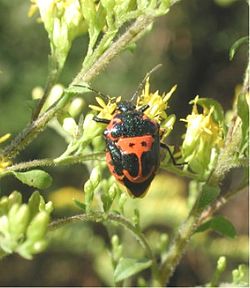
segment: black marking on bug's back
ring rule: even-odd
[[[149,119],[143,119],[143,113],[135,110],[131,111],[129,111],[116,114],[114,120],[117,118],[121,120],[119,123],[115,124],[111,130],[111,133],[112,137],[116,138],[121,137],[131,137],[147,135],[154,135],[158,132],[158,128],[156,124]]]
[[[124,170],[127,170],[132,177],[137,177],[139,172],[139,164],[138,157],[134,154],[123,154],[122,165]]]
[[[146,191],[152,181],[154,177],[154,175],[153,173],[150,177],[143,182],[141,183],[136,183],[130,182],[125,176],[124,181],[124,183],[126,187],[130,190],[133,195],[133,196],[138,197],[142,196]]]
[[[114,173],[115,173],[120,176],[124,175],[123,174],[122,160],[122,156],[120,151],[112,140],[106,139],[107,149],[111,156],[112,162],[113,163],[111,163],[114,168]]]

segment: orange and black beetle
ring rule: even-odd
[[[110,120],[94,117],[94,120],[98,122],[108,124],[104,132],[104,135],[106,143],[106,160],[110,171],[118,181],[124,185],[134,197],[141,197],[145,194],[151,183],[160,164],[160,127],[158,123],[144,114],[144,112],[149,106],[145,105],[137,109],[135,105],[128,101],[123,101],[118,104],[113,118]]]

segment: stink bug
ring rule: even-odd
[[[104,132],[104,136],[106,143],[106,160],[110,171],[119,182],[123,184],[134,197],[142,197],[148,189],[160,164],[160,128],[158,123],[145,115],[144,111],[148,108],[148,104],[138,109],[129,101],[124,101],[119,103],[112,120],[102,119],[95,117],[95,121],[108,124]]]

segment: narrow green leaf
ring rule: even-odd
[[[121,258],[114,272],[114,278],[115,282],[118,282],[123,280],[144,270],[148,268],[152,265],[152,261],[150,260],[142,260],[140,261],[136,259],[128,258]]]
[[[202,209],[204,208],[215,200],[218,196],[220,192],[220,188],[217,186],[212,186],[207,184],[202,187],[202,190],[198,205],[199,208]]]
[[[230,49],[229,54],[229,59],[231,60],[233,59],[235,54],[238,50],[242,44],[247,44],[249,41],[249,37],[245,36],[246,37],[243,37],[239,39],[235,42],[234,43]]]
[[[76,206],[85,212],[86,210],[86,205],[85,204],[81,202],[76,199],[73,200]]]
[[[195,232],[203,232],[206,230],[211,229],[223,235],[228,237],[233,238],[236,236],[236,231],[232,223],[227,219],[222,216],[216,216],[202,224],[203,225],[199,226]]]
[[[211,224],[211,228],[216,231],[222,234],[223,235],[227,236],[231,238],[234,238],[236,235],[236,231],[232,223],[227,219],[222,216],[218,216],[216,217],[215,217]]]
[[[88,88],[90,86],[86,83],[82,83],[81,85],[75,85],[68,87],[70,88],[65,89],[65,93],[66,92],[70,94],[72,93],[73,94],[82,94],[87,92],[91,92],[92,90]]]
[[[12,172],[13,175],[19,180],[23,183],[29,186],[31,186],[40,189],[44,189],[49,187],[52,183],[52,177],[46,172],[42,170],[30,170],[32,171],[24,172]]]

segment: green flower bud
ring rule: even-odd
[[[119,208],[122,213],[124,210],[124,206],[128,198],[126,194],[127,193],[122,193],[120,196],[118,203]]]
[[[83,126],[84,130],[83,135],[84,139],[92,139],[97,136],[101,134],[104,128],[101,126],[104,126],[97,123],[97,122],[93,120],[93,114],[87,114],[84,120],[84,122]]]
[[[49,202],[45,204],[45,211],[50,214],[54,209],[53,203],[50,201]]]
[[[14,216],[11,212],[9,215],[9,232],[11,233],[12,237],[18,240],[19,238],[25,236],[23,235],[26,230],[27,227],[30,219],[29,216],[29,209],[27,204],[22,204],[22,205],[18,207],[18,210],[14,209],[11,211],[16,214]]]
[[[89,180],[85,183],[84,188],[84,203],[86,206],[86,210],[88,211],[93,200],[94,194],[94,190],[95,188],[90,180]]]
[[[74,99],[73,100],[70,104],[68,110],[69,114],[73,117],[77,117],[82,111],[85,104],[84,100],[81,98],[78,97]]]
[[[0,216],[1,216],[7,213],[8,211],[9,200],[8,197],[5,196],[1,198],[0,205]]]
[[[116,183],[113,183],[110,187],[108,193],[112,201],[114,201],[115,198],[118,192],[119,188],[118,188]]]
[[[226,264],[226,257],[224,256],[222,256],[218,259],[217,264],[217,270],[221,272],[223,272],[225,270],[227,262]]]
[[[35,215],[39,212],[39,208],[41,199],[40,193],[37,191],[35,191],[35,193],[34,191],[29,199],[28,203],[30,214],[30,219],[33,219]]]
[[[122,245],[120,243],[119,239],[117,235],[113,235],[111,240],[112,250],[112,255],[115,262],[118,262],[122,255]]]
[[[4,235],[8,234],[9,226],[9,221],[7,216],[5,215],[4,215],[0,217],[0,232]]]
[[[21,204],[22,202],[22,197],[21,193],[20,193],[16,191],[15,191],[11,193],[8,198],[9,203],[9,207],[7,208],[11,209],[10,208],[14,203]]]
[[[101,170],[99,166],[98,166],[94,168],[93,169],[90,175],[90,180],[95,190],[96,186],[97,187],[101,180],[101,174],[102,176]]]
[[[67,117],[63,119],[63,126],[62,124],[63,129],[73,137],[76,135],[78,128],[78,127],[74,119],[75,118],[69,117]]]
[[[47,230],[48,225],[49,221],[49,216],[47,212],[43,211],[42,211],[38,213],[31,222],[28,227],[27,232],[26,234],[28,239],[32,240],[34,242],[39,240],[43,238]]]

